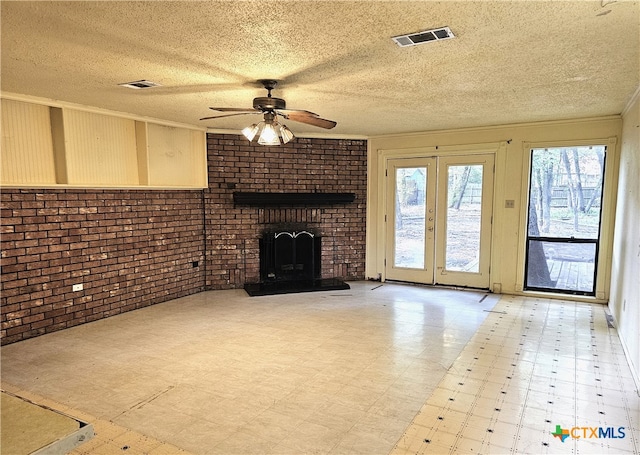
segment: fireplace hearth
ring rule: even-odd
[[[316,291],[349,289],[349,285],[336,278],[322,278],[321,268],[322,244],[322,237],[312,229],[304,228],[300,229],[284,229],[268,230],[264,232],[259,240],[260,268],[260,283],[245,283],[245,290],[249,295],[254,296]]]

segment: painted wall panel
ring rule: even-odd
[[[615,319],[619,334],[637,383],[640,387],[640,181],[638,177],[640,173],[640,89],[623,117],[619,180],[613,252],[611,294],[609,305],[611,312]]]
[[[69,184],[78,185],[135,185],[139,184],[136,144],[135,120],[70,109],[63,109],[66,148],[67,174]]]
[[[55,184],[56,180],[52,140],[50,124],[50,114],[48,106],[39,105],[12,100],[2,99],[2,127],[1,180],[2,184]]]
[[[207,188],[207,172],[206,130],[184,125],[162,123],[110,111],[21,95],[2,93],[2,143],[0,185],[20,187],[53,187],[120,188],[145,187],[158,189],[171,188]]]
[[[148,123],[148,154],[149,184],[153,186],[197,186],[206,187],[206,163],[203,158],[205,147],[205,134],[200,131]]]

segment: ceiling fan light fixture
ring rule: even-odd
[[[277,132],[273,124],[269,123],[265,123],[260,134],[258,139],[258,143],[262,145],[280,145],[280,140]]]
[[[280,135],[282,140],[282,143],[285,144],[287,143],[294,138],[294,134],[290,131],[286,125],[280,125],[279,130]]]
[[[254,139],[260,128],[260,124],[255,124],[246,127],[242,130],[242,134],[250,141]]]
[[[272,112],[266,112],[264,116],[264,120],[250,126],[245,127],[242,131],[242,133],[251,143],[257,137],[257,144],[269,146],[276,146],[287,143],[295,137],[286,125],[280,124],[277,120],[277,115]]]

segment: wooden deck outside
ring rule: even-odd
[[[579,261],[562,259],[548,259],[547,262],[550,272],[551,280],[556,282],[555,289],[562,290],[570,290],[586,292],[593,292],[594,268],[594,262]]]

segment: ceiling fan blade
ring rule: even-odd
[[[318,117],[317,115],[312,113],[306,114],[298,112],[292,112],[290,113],[282,114],[284,118],[294,121],[311,125],[327,129],[330,129],[336,126],[338,124],[336,122]]]
[[[290,114],[294,115],[298,114],[299,115],[305,115],[309,116],[318,117],[318,114],[306,110],[288,109],[277,109],[276,112],[280,115],[284,116],[285,115],[290,115]]]
[[[259,114],[262,112],[256,111],[248,111],[246,112],[241,112],[237,113],[229,114],[214,116],[205,117],[200,119],[200,120],[204,120],[215,119],[234,116],[245,115]]]
[[[246,112],[251,113],[256,109],[248,108],[237,108],[217,107],[210,107],[209,109],[216,111],[223,112]]]

